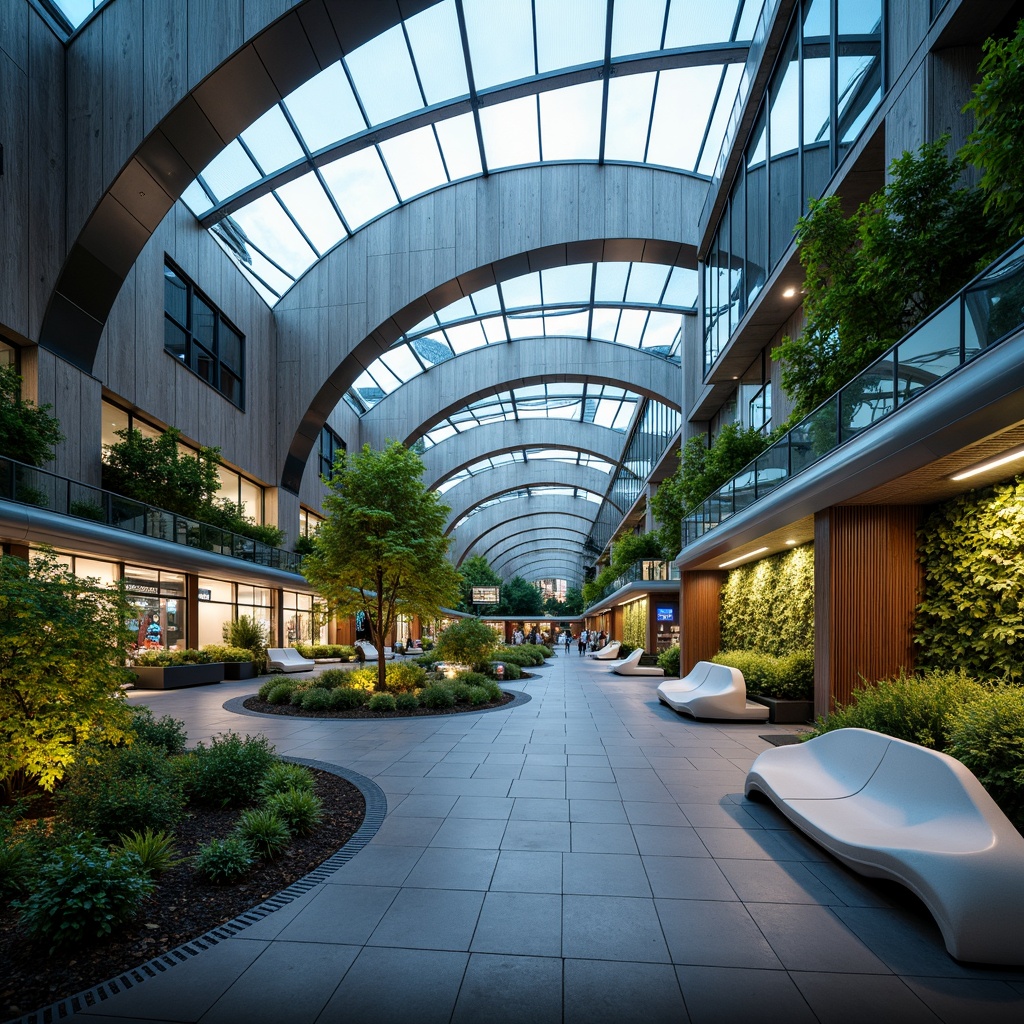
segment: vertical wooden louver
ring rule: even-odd
[[[920,509],[915,506],[847,506],[828,509],[815,516],[815,713],[824,715],[837,703],[849,703],[854,689],[906,669],[914,669],[912,634],[915,608],[920,599],[921,570],[916,557],[916,531],[920,521]]]
[[[720,591],[727,573],[716,571],[691,571],[682,573],[680,607],[681,632],[680,643],[680,675],[688,673],[698,661],[709,660],[718,652],[720,644]]]

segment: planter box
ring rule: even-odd
[[[137,666],[132,669],[136,676],[136,688],[162,690],[221,682],[224,678],[225,670],[225,663],[213,663],[200,665],[156,666]]]
[[[778,724],[804,724],[813,720],[814,714],[814,700],[797,700],[772,698],[754,694],[748,699],[766,706],[770,709],[769,723]]]
[[[226,680],[241,680],[254,678],[256,674],[254,662],[250,661],[244,662],[227,662],[223,663],[224,672],[223,677]]]

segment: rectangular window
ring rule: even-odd
[[[177,267],[165,259],[165,350],[240,409],[244,409],[244,338]]]
[[[319,474],[327,480],[332,480],[335,455],[340,451],[346,451],[346,444],[333,429],[325,424],[319,436]]]

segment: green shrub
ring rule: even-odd
[[[487,682],[487,678],[485,674],[478,672],[461,672],[455,677],[454,681],[462,684],[465,686],[482,686]]]
[[[131,707],[132,725],[137,741],[163,751],[169,756],[182,754],[185,749],[187,734],[184,722],[167,715],[155,720],[151,709],[143,705]]]
[[[678,645],[674,645],[657,656],[657,665],[662,668],[667,676],[673,676],[678,677],[680,674],[680,649]]]
[[[782,656],[775,656],[754,651],[720,651],[712,660],[717,663],[736,668],[743,674],[748,692],[775,698],[811,700],[814,694],[813,665],[813,656],[811,652],[801,651]]]
[[[625,658],[635,650],[634,646],[624,641],[621,641],[618,653],[618,658]]]
[[[346,672],[347,678],[346,685],[350,688],[363,690],[371,694],[375,688],[377,680],[377,668],[374,666],[356,669]]]
[[[291,685],[290,704],[301,707],[303,699],[306,693],[314,687],[313,680],[306,680],[288,685]]]
[[[257,666],[258,671],[262,671],[266,666],[269,635],[266,624],[250,615],[241,615],[235,620],[225,623],[222,629],[222,635],[225,643],[232,647],[248,650]]]
[[[392,693],[409,692],[423,687],[426,681],[426,672],[424,668],[414,663],[404,662],[388,664],[386,668],[386,689]]]
[[[153,891],[154,883],[143,871],[138,856],[129,852],[112,852],[85,832],[72,843],[52,851],[41,863],[30,895],[23,901],[15,901],[14,906],[21,910],[20,922],[32,939],[49,942],[50,950],[104,938],[137,914],[143,901]]]
[[[315,644],[295,643],[295,648],[304,658],[313,659],[339,658],[344,661],[351,661],[355,656],[355,648],[349,645],[327,644]]]
[[[266,802],[266,808],[275,814],[282,820],[293,835],[307,835],[313,832],[322,819],[322,801],[308,790],[288,789],[272,794]]]
[[[471,685],[467,687],[466,696],[468,703],[473,706],[477,706],[486,703],[491,699],[486,688],[479,685]]]
[[[213,662],[227,662],[238,663],[249,662],[253,660],[253,654],[249,649],[224,645],[217,645],[209,644],[203,646],[202,652],[208,655]]]
[[[331,710],[351,710],[361,707],[368,701],[370,694],[365,690],[348,687],[342,687],[331,691]]]
[[[500,665],[504,670],[503,678],[506,680],[517,680],[521,678],[522,672],[521,668],[516,662],[504,661],[490,662],[488,674],[493,678],[497,680],[498,676],[497,670]]]
[[[420,707],[420,699],[415,693],[409,692],[400,693],[395,696],[395,700],[397,709],[405,711],[414,710]]]
[[[214,660],[208,652],[192,649],[173,650],[151,649],[138,652],[134,659],[134,665],[141,667],[166,667],[188,665],[210,664]]]
[[[824,720],[818,719],[814,736],[840,728],[855,727],[873,730],[934,749],[947,750],[955,719],[962,707],[977,700],[985,694],[985,687],[961,673],[936,671],[912,675],[903,674],[854,691],[851,703],[837,708]]]
[[[1013,686],[998,686],[984,690],[954,712],[946,752],[966,765],[975,775],[1007,816],[1019,830],[1024,830],[1024,689]]]
[[[270,687],[266,700],[273,705],[281,705],[290,703],[293,692],[293,686],[289,683],[276,683]]]
[[[245,839],[234,834],[222,840],[213,839],[199,849],[193,861],[193,866],[197,875],[215,884],[231,884],[241,879],[252,867],[256,859],[253,849]]]
[[[456,698],[451,689],[445,686],[435,684],[424,688],[419,695],[420,702],[423,706],[434,709],[450,708],[455,704]]]
[[[253,803],[257,797],[265,775],[276,760],[273,747],[264,736],[242,738],[233,731],[214,738],[209,747],[200,742],[190,757],[194,765],[188,775],[189,798],[199,803],[211,806],[242,806]]]
[[[252,808],[243,811],[235,828],[235,834],[247,842],[258,856],[268,860],[276,859],[289,845],[291,838],[291,833],[285,821],[273,810],[268,807]]]
[[[440,659],[435,655],[431,653],[426,653],[417,657],[414,661],[416,664],[422,667],[427,671],[431,671]]]
[[[547,645],[539,644],[534,646],[542,655],[545,660],[554,656],[553,648]]]
[[[39,823],[34,827],[17,830],[4,828],[0,834],[0,900],[30,889],[33,885],[40,860],[48,850],[49,838],[44,824]]]
[[[74,764],[68,774],[64,786],[57,794],[58,807],[72,827],[81,832],[93,832],[102,839],[111,840],[135,830],[170,828],[181,818],[184,805],[182,790],[171,763],[163,751],[138,742],[131,747],[103,748],[92,751]]]
[[[260,787],[260,796],[266,799],[277,793],[292,790],[312,793],[316,784],[309,770],[301,765],[282,761],[278,761],[273,764],[265,774]]]
[[[395,696],[390,693],[375,693],[370,698],[367,705],[370,711],[392,711],[396,710],[397,704]]]
[[[121,837],[121,848],[136,855],[144,872],[151,877],[161,875],[182,861],[177,857],[173,837],[164,831],[155,831],[148,828],[143,832],[134,831]]]
[[[316,676],[316,685],[328,690],[351,685],[350,678],[352,674],[350,671],[339,669],[327,669]]]
[[[515,664],[521,668],[527,668],[542,662],[544,656],[535,656],[529,653],[530,645],[523,645],[512,647],[505,647],[500,649],[499,653],[501,660],[507,663]]]
[[[488,662],[498,644],[498,638],[493,629],[481,620],[476,618],[466,618],[454,622],[443,631],[436,644],[437,657],[446,662],[471,665]]]
[[[321,687],[314,687],[305,692],[302,698],[301,706],[303,710],[313,712],[326,711],[331,708],[331,691]]]
[[[488,679],[479,685],[488,693],[488,699],[494,701],[500,700],[503,696],[503,692],[499,684],[495,680]]]

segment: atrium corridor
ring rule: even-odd
[[[515,686],[532,699],[509,710],[373,723],[240,716],[223,708],[226,700],[254,691],[252,682],[132,696],[186,721],[191,743],[226,730],[266,733],[282,755],[340,765],[373,780],[387,797],[387,817],[366,847],[310,891],[226,940],[74,1018],[101,1022],[415,1022],[697,1022],[1018,1022],[1024,1018],[1024,971],[968,967],[949,959],[928,913],[897,886],[861,880],[796,833],[769,807],[743,798],[744,772],[768,743],[759,737],[792,727],[693,723],[658,705],[654,679],[626,679],[575,655],[557,657]]]

